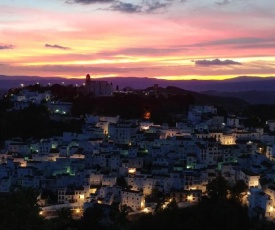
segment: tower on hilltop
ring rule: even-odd
[[[85,85],[88,86],[90,86],[91,83],[91,79],[90,74],[87,74],[86,77]]]
[[[88,74],[86,75],[85,86],[86,92],[87,94],[90,93],[91,79],[90,74]]]
[[[91,93],[95,96],[108,96],[112,95],[113,89],[112,83],[110,84],[106,81],[94,80],[96,79],[91,80],[91,78],[90,74],[88,74],[86,75],[85,84],[85,88],[86,94],[90,94]]]

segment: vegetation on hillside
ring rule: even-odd
[[[268,230],[274,229],[275,225],[271,222],[255,219],[249,219],[246,206],[242,205],[238,197],[248,189],[241,181],[232,187],[228,186],[227,181],[221,175],[208,184],[207,190],[211,196],[203,197],[202,201],[195,205],[184,208],[178,208],[177,204],[173,201],[164,209],[160,209],[153,214],[143,214],[131,221],[127,218],[128,209],[124,206],[120,207],[116,204],[109,206],[106,213],[106,206],[96,205],[86,209],[80,219],[75,219],[71,210],[67,208],[63,208],[58,210],[56,218],[50,219],[46,219],[40,214],[41,208],[36,204],[38,193],[35,189],[25,188],[18,189],[4,196],[0,196],[0,229],[11,230],[34,230],[38,229],[45,230],[84,230],[88,229],[103,230],[121,230],[150,229],[154,230],[169,229],[193,229],[200,230],[207,229],[218,230],[222,229],[229,230]],[[234,194],[234,196],[228,196],[228,194]],[[103,211],[102,207],[104,207],[105,211]]]
[[[73,117],[81,118],[86,114],[114,116],[119,115],[124,119],[143,119],[145,113],[149,112],[151,121],[157,124],[167,123],[173,126],[177,121],[181,121],[186,114],[190,105],[197,104],[205,104],[217,106],[219,115],[225,116],[229,113],[241,114],[242,116],[247,117],[244,121],[244,125],[249,128],[265,126],[265,121],[275,117],[275,105],[248,105],[237,99],[219,97],[203,95],[175,87],[160,88],[157,96],[153,93],[145,95],[143,91],[139,91],[132,93],[117,93],[113,96],[105,97],[94,97],[90,95],[85,95],[81,87],[78,88],[72,85],[67,86],[63,85],[55,84],[51,86],[42,86],[37,84],[24,87],[23,89],[40,92],[51,91],[54,100],[63,101],[72,103],[72,110],[71,112]],[[8,98],[15,93],[19,93],[22,88],[9,89],[7,96],[0,100],[0,140],[3,140],[14,137],[31,138],[43,138],[55,135],[61,135],[63,131],[81,132],[82,120],[69,119],[56,121],[50,119],[50,114],[45,105],[32,105],[28,108],[18,111],[9,111],[13,103]]]

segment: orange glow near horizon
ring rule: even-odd
[[[198,76],[191,75],[187,75],[189,76],[163,76],[155,77],[156,79],[169,80],[173,81],[180,80],[221,80],[219,81],[226,80],[236,78],[236,76],[203,76],[196,75]],[[267,78],[268,77],[272,77],[269,75],[257,75],[257,77]]]

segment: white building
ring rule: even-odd
[[[243,180],[249,188],[258,188],[259,184],[259,181],[260,175],[255,173],[250,172],[246,170],[242,169],[241,171],[240,169],[240,172],[238,176],[238,180]]]
[[[72,104],[73,103],[65,102],[58,102],[52,101],[47,104],[47,105],[49,109],[52,114],[64,115],[71,114]]]
[[[267,145],[266,148],[266,152],[265,154],[268,159],[272,161],[275,161],[275,144],[271,144],[273,145]]]
[[[139,130],[139,126],[130,122],[121,122],[117,123],[110,123],[109,126],[109,132],[110,140],[111,138],[114,142],[115,143],[123,144],[127,144],[131,143],[132,139],[132,136]]]
[[[275,120],[267,120],[266,123],[268,126],[270,131],[273,131],[271,132],[275,131]]]
[[[86,198],[86,194],[85,187],[67,187],[65,188],[59,188],[58,191],[58,202],[59,204],[66,203],[76,203],[83,204]],[[86,189],[87,191],[87,188]]]
[[[143,209],[144,209],[145,205],[145,198],[141,191],[127,190],[122,190],[121,193],[121,201],[120,205],[122,206],[125,205],[129,207],[134,211],[139,211]]]
[[[258,217],[260,219],[272,215],[271,212],[273,212],[272,200],[271,200],[269,195],[268,195],[260,189],[256,188],[252,188],[249,190],[248,201],[248,214],[250,217],[250,218],[254,217]]]
[[[238,127],[239,125],[239,118],[234,116],[230,116],[226,118],[226,125],[230,127]]]

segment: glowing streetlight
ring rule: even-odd
[[[143,212],[148,213],[149,213],[149,209],[147,207],[143,209]]]
[[[187,198],[188,201],[192,201],[193,197],[192,195],[188,195]]]

